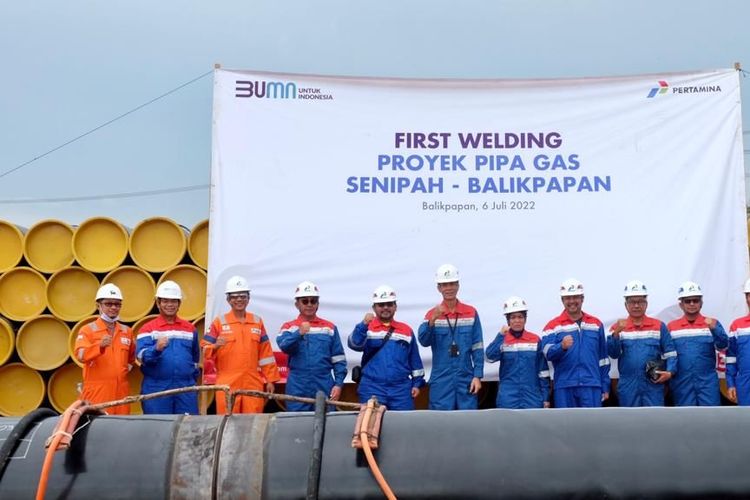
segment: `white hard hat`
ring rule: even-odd
[[[563,282],[560,287],[560,297],[583,295],[584,293],[584,289],[583,284],[579,281],[575,279],[568,279]]]
[[[309,281],[303,281],[297,285],[294,296],[295,298],[308,297],[319,297],[319,290],[317,286],[313,283]]]
[[[226,283],[225,290],[225,294],[243,292],[249,292],[250,288],[247,281],[243,276],[236,275],[229,278]]]
[[[395,290],[391,287],[386,285],[381,285],[375,289],[372,295],[372,303],[378,303],[395,302],[397,299]]]
[[[455,282],[459,281],[459,273],[458,269],[454,266],[450,264],[443,264],[436,270],[435,280],[437,284],[444,283],[448,283]]]
[[[169,299],[174,299],[183,300],[182,292],[180,286],[176,282],[169,280],[162,282],[157,288],[156,293],[156,298]]]
[[[744,287],[744,293],[750,293],[750,279],[749,279],[745,282]]]
[[[683,298],[687,297],[700,296],[702,297],[703,295],[700,285],[694,282],[690,281],[686,281],[679,286],[678,293],[678,298]]]
[[[516,296],[511,296],[504,302],[503,307],[503,314],[510,314],[516,312],[528,311],[528,307],[524,299],[520,297]]]
[[[95,300],[110,299],[114,299],[123,300],[123,297],[120,288],[110,282],[101,286],[97,291]]]
[[[625,286],[623,295],[626,299],[628,297],[641,296],[648,296],[647,288],[642,282],[637,280],[633,280],[628,282]]]

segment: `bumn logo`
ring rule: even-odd
[[[282,99],[297,99],[297,85],[293,82],[267,81],[252,81],[236,80],[235,96],[239,98],[250,98],[254,97],[259,98]]]

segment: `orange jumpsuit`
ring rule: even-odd
[[[83,371],[83,390],[80,398],[95,404],[120,399],[128,396],[130,391],[127,375],[135,359],[135,344],[131,328],[116,322],[111,345],[107,347],[100,347],[101,340],[107,333],[106,324],[100,317],[80,329],[75,344],[74,352],[77,359],[84,364]],[[125,415],[130,413],[129,405],[120,405],[106,409],[108,414]]]
[[[246,389],[263,391],[265,382],[276,382],[280,379],[271,344],[268,338],[262,319],[249,311],[242,320],[236,318],[233,312],[214,318],[202,342],[206,359],[214,359],[216,367],[216,385],[229,385],[232,390]],[[261,413],[266,401],[261,398],[245,396],[237,396],[233,406],[233,413]],[[217,393],[216,402],[217,414],[226,414],[226,401],[223,393]],[[227,342],[222,346],[215,345],[219,337]]]

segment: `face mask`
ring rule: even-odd
[[[107,315],[102,313],[100,316],[101,319],[107,323],[114,323],[119,320],[119,315],[113,318],[108,317]]]

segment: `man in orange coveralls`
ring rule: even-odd
[[[127,375],[133,365],[135,357],[135,344],[131,328],[118,322],[123,297],[119,288],[113,284],[105,284],[98,289],[96,296],[96,304],[101,317],[82,327],[76,339],[74,351],[77,359],[83,363],[83,384],[82,399],[94,404],[121,399],[129,395],[130,391]],[[126,415],[130,413],[129,405],[120,405],[106,409],[107,413],[117,415]]]
[[[242,276],[233,276],[227,282],[225,290],[227,301],[231,308],[230,312],[214,319],[202,342],[206,359],[214,359],[217,374],[216,385],[229,385],[232,390],[244,389],[263,390],[273,393],[275,388],[274,383],[280,379],[273,352],[262,319],[257,315],[246,311],[249,302],[250,290],[247,281]],[[234,400],[233,413],[261,413],[266,401],[259,397],[239,396]],[[216,414],[225,414],[227,409],[224,393],[217,393],[216,402]]]

